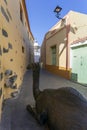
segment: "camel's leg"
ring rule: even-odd
[[[33,108],[29,105],[27,105],[26,108],[28,112],[30,112],[33,117],[36,118],[36,112],[34,108]]]
[[[37,114],[35,108],[33,108],[29,105],[27,105],[26,109],[30,112],[33,117],[37,120],[40,125],[45,125],[47,121],[47,112],[43,111],[45,112],[43,112],[39,115]]]

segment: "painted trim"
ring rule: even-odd
[[[83,38],[80,38],[76,40],[69,44],[71,44],[71,45],[75,44],[79,42],[85,42],[83,41],[87,40],[87,36]]]
[[[79,42],[70,46],[71,48],[81,46],[87,45],[87,40],[84,41],[86,42]]]
[[[51,38],[56,34],[60,32],[62,30],[66,28],[66,26],[63,27],[58,30],[56,29],[58,31],[54,31],[56,32],[47,38],[46,37],[46,41]],[[51,34],[51,31],[50,32]]]
[[[60,67],[52,65],[47,65],[46,63],[45,69],[53,73],[54,74],[56,74],[67,79],[70,79],[71,77],[71,69],[66,70],[66,68],[64,67]]]
[[[69,63],[69,37],[70,25],[67,25],[66,28],[66,39],[67,37],[66,44],[66,69],[68,69]]]

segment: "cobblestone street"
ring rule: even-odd
[[[26,110],[26,105],[29,104],[34,105],[34,100],[32,92],[32,74],[31,70],[30,70],[25,73],[23,81],[19,95],[17,97],[10,99],[8,99],[5,103],[5,104],[2,116],[2,121],[0,126],[0,130],[44,130],[45,128],[39,125],[36,121]],[[87,97],[87,87],[83,86],[79,84],[77,84],[65,79],[51,73],[45,70],[41,70],[40,81],[40,89],[42,90],[47,88],[51,88],[56,89],[56,88],[65,87],[67,86],[76,88],[79,91],[86,97]]]

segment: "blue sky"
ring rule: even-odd
[[[78,12],[87,14],[87,0],[24,0],[26,1],[26,5],[29,19],[30,25],[31,30],[35,39],[38,41],[39,45],[41,45],[44,38],[44,36],[48,30],[58,22],[58,20],[55,16],[55,13],[53,12],[56,6],[59,5],[61,8],[62,6],[61,17],[62,17],[67,14],[70,10],[76,11]]]

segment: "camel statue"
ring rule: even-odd
[[[65,87],[57,89],[46,89],[42,91],[40,91],[39,86],[40,67],[39,63],[33,63],[31,66],[33,73],[33,93],[35,101],[35,108],[33,108],[29,105],[26,106],[26,108],[38,122],[42,125],[47,125],[49,129],[50,130],[87,130],[87,100],[75,89],[71,87]],[[29,67],[30,69],[30,66]],[[27,68],[28,70],[28,67]]]

